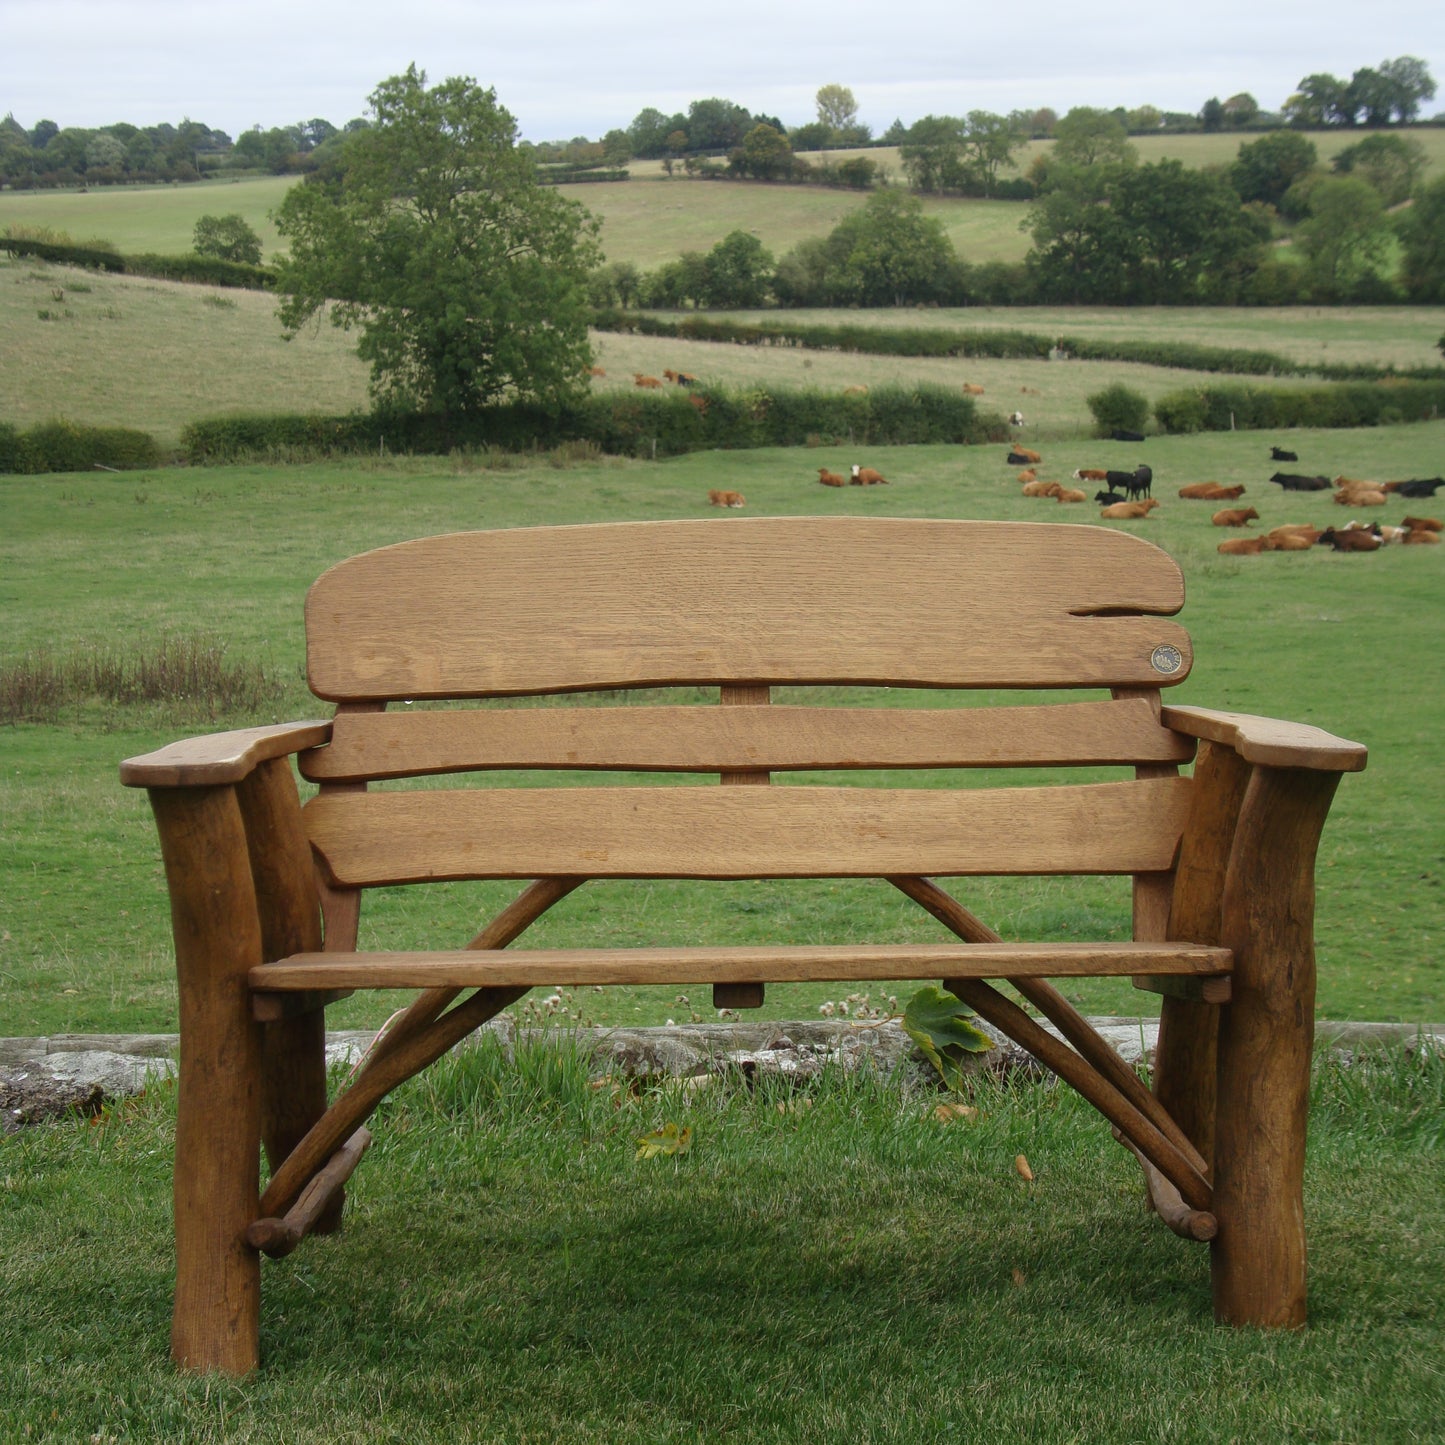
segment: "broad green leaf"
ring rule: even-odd
[[[973,1017],[972,1011],[957,998],[937,985],[930,984],[919,989],[908,1002],[901,1022],[904,1030],[938,1071],[945,1084],[957,1092],[963,1088],[964,1079],[959,1060],[961,1054],[984,1052],[994,1047],[992,1040],[968,1020]]]

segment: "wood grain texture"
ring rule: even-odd
[[[1176,868],[1166,936],[1208,943],[1221,942],[1223,896],[1238,818],[1253,767],[1232,749],[1213,742],[1202,743],[1194,771],[1195,790]],[[1216,1084],[1216,1044],[1220,1004],[1232,999],[1233,981],[1225,998],[1209,998],[1203,991],[1193,999],[1172,991],[1175,980],[1155,980],[1163,993],[1153,1090],[1207,1160],[1212,1161]]]
[[[289,723],[229,731],[177,741],[153,752],[128,759],[120,765],[120,778],[123,785],[137,787],[210,786],[237,782],[260,763],[327,742],[331,732],[330,720]]]
[[[262,991],[330,987],[410,988],[521,987],[552,985],[707,983],[741,977],[776,982],[927,978],[944,976],[1005,978],[1126,975],[1145,968],[1163,973],[1218,974],[1231,968],[1229,950],[1181,944],[1120,943],[759,945],[630,948],[428,952],[312,953],[258,966],[249,975],[251,988]]]
[[[1249,762],[1274,767],[1291,767],[1343,772],[1364,770],[1368,757],[1367,749],[1361,744],[1337,737],[1312,726],[1224,711],[1168,705],[1161,710],[1164,724],[1181,732],[1230,746]]]
[[[288,757],[264,759],[235,786],[243,819],[261,934],[262,961],[269,961],[299,952],[318,951],[322,945],[321,916],[311,853],[302,824],[298,793]],[[315,1006],[308,1012],[268,1022],[263,1039],[262,1072],[262,1139],[271,1168],[276,1168],[327,1107],[324,1009]],[[327,1234],[339,1226],[344,1197],[339,1186],[324,1217],[307,1225]]]
[[[338,716],[328,745],[301,755],[302,774],[314,781],[366,780],[489,769],[542,768],[700,772],[1030,766],[1132,765],[1145,762],[1186,763],[1194,756],[1193,740],[1161,726],[1143,699],[1013,707],[929,709],[701,706],[500,708],[471,711],[429,711]]]
[[[399,544],[340,563],[315,583],[307,597],[308,673],[313,692],[328,699],[456,697],[691,683],[854,683],[962,687],[1165,685],[1183,680],[1191,659],[1187,633],[1164,618],[1183,605],[1183,578],[1172,558],[1140,539],[1097,527],[859,518],[747,518],[728,523],[669,521],[463,533]],[[1174,649],[1162,675],[1154,661],[1160,646]]]
[[[1151,872],[1170,868],[1187,812],[1190,780],[1170,778],[1137,782],[1020,789],[936,790],[806,787],[733,788],[675,787],[395,791],[314,798],[303,809],[308,835],[336,885],[357,886],[456,879],[554,876],[736,878],[881,876],[908,872],[931,875],[1100,874]]]
[[[172,1358],[186,1370],[240,1375],[254,1369],[259,1359],[260,1263],[242,1236],[257,1213],[261,1116],[261,1029],[250,1018],[246,973],[261,960],[261,934],[241,812],[233,788],[161,788],[150,791],[169,888],[177,967],[180,1026],[180,1063],[174,1182],[174,1211],[177,1272],[171,1338]]]
[[[1315,981],[1313,926],[1315,853],[1340,773],[1255,767],[1240,812],[1223,900],[1222,941],[1235,952],[1234,997],[1219,1025],[1213,1209],[1220,1224],[1211,1254],[1215,1317],[1222,1323],[1268,1327],[1302,1327],[1306,1317],[1306,1249],[1303,1186],[1313,1032]]]

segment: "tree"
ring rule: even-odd
[[[1426,184],[1416,196],[1412,206],[1400,214],[1397,224],[1401,248],[1400,278],[1409,299],[1416,304],[1445,304],[1445,175]]]
[[[1225,100],[1222,105],[1224,124],[1232,128],[1240,128],[1252,124],[1260,115],[1260,106],[1254,97],[1247,92],[1241,92]]]
[[[924,192],[935,192],[960,188],[962,181],[962,157],[966,122],[957,118],[930,114],[915,122],[909,129],[907,142],[900,147],[900,160],[911,187]]]
[[[1075,107],[1056,123],[1052,160],[1061,165],[1081,167],[1104,163],[1132,163],[1138,153],[1129,141],[1125,124],[1110,112],[1090,107]]]
[[[687,120],[688,148],[694,151],[728,151],[741,143],[752,123],[752,118],[746,109],[728,100],[717,98],[707,98],[690,103]]]
[[[742,144],[729,156],[730,164],[737,170],[760,179],[785,179],[792,169],[793,153],[789,140],[776,129],[766,124],[758,124],[749,131]]]
[[[704,259],[703,305],[722,308],[754,308],[762,306],[766,301],[774,263],[773,257],[757,237],[743,230],[735,230],[714,246]]]
[[[1226,115],[1223,104],[1217,97],[1212,97],[1204,103],[1199,116],[1201,127],[1205,132],[1215,132],[1223,128],[1226,120]]]
[[[262,258],[262,244],[259,236],[240,214],[233,213],[219,217],[206,214],[196,222],[193,235],[193,248],[198,254],[234,262],[259,265]]]
[[[1394,87],[1393,106],[1400,123],[1408,123],[1415,120],[1422,102],[1435,98],[1436,84],[1425,62],[1416,57],[1405,56],[1384,62],[1378,67],[1379,73]]]
[[[838,133],[854,125],[857,119],[858,105],[851,89],[839,84],[831,83],[821,86],[815,97],[818,121],[828,126],[833,133]]]
[[[1399,205],[1410,197],[1426,165],[1426,153],[1418,141],[1396,134],[1373,134],[1337,153],[1330,164],[1336,174],[1351,174],[1366,181],[1378,191],[1386,206]]]
[[[1357,110],[1352,101],[1347,83],[1328,73],[1316,73],[1305,77],[1299,83],[1297,93],[1285,102],[1284,112],[1290,124],[1304,128],[1335,124],[1354,124]]]
[[[1380,196],[1368,183],[1355,177],[1325,178],[1315,185],[1310,195],[1311,215],[1297,227],[1297,241],[1305,255],[1311,281],[1321,294],[1332,297],[1345,297],[1365,279],[1376,275],[1389,246],[1390,229]]]
[[[859,304],[866,306],[899,306],[944,298],[958,258],[941,222],[924,214],[920,200],[892,189],[873,193],[860,209],[844,219],[835,230],[846,253],[842,268],[843,283]]]
[[[969,177],[982,191],[985,196],[992,195],[1000,169],[1010,161],[1014,153],[1027,143],[1027,138],[1008,117],[981,110],[968,112],[963,141],[964,165]]]
[[[1104,304],[1181,304],[1233,299],[1242,281],[1259,262],[1268,234],[1267,222],[1242,206],[1232,186],[1219,175],[1184,168],[1177,160],[1138,167],[1095,167],[1073,173],[1070,183],[1051,189],[1031,211],[1028,222],[1035,244],[1028,260],[1045,299]]]
[[[533,164],[516,146],[516,122],[490,91],[461,76],[427,89],[425,73],[413,66],[381,83],[369,99],[375,124],[349,137],[335,171],[288,190],[275,216],[291,247],[282,267],[280,318],[289,336],[324,311],[341,329],[359,328],[358,354],[370,364],[372,394],[383,404],[442,413],[473,411],[506,394],[539,401],[557,400],[579,389],[589,358],[586,277],[601,259],[596,222],[580,205],[539,184]]]
[[[1312,170],[1318,162],[1318,153],[1314,143],[1294,131],[1277,131],[1241,145],[1229,175],[1242,200],[1279,207],[1285,194],[1295,182]]]
[[[823,122],[813,121],[788,131],[788,140],[794,152],[805,151],[817,151],[827,149],[834,141],[834,132],[832,127]]]

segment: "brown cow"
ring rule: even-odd
[[[1017,473],[1017,480],[1021,483],[1028,483],[1037,480],[1037,472],[1031,468],[1027,468]]]
[[[1247,508],[1224,509],[1213,514],[1212,521],[1213,525],[1225,527],[1244,527],[1249,521],[1258,519],[1260,514],[1252,507]]]
[[[639,373],[634,373],[635,386],[640,388],[659,389],[664,385],[659,378]]]
[[[820,483],[826,486],[840,488],[846,485],[844,476],[833,473],[825,468],[818,468],[818,479]]]
[[[1413,531],[1420,531],[1438,533],[1445,531],[1445,523],[1435,518],[1405,516],[1400,524]]]
[[[1229,539],[1219,544],[1217,549],[1219,553],[1227,555],[1257,555],[1268,549],[1268,539],[1263,536]]]
[[[742,508],[745,504],[745,499],[741,493],[733,490],[709,490],[708,499],[711,505],[733,508]]]
[[[847,386],[843,390],[843,395],[868,395],[868,386],[856,384]]]
[[[1059,503],[1082,503],[1088,500],[1087,493],[1083,490],[1058,487],[1054,494]]]
[[[591,365],[588,369],[589,375],[593,377],[605,377],[606,373],[605,369],[597,365]]]
[[[1061,489],[1059,483],[1040,480],[1034,480],[1024,484],[1021,490],[1021,495],[1033,498],[1044,498],[1057,496]]]
[[[1406,530],[1400,541],[1404,544],[1412,545],[1429,544],[1439,544],[1441,540],[1441,534],[1435,531],[1413,528]]]
[[[1160,506],[1159,501],[1152,499],[1115,503],[1102,508],[1100,517],[1108,519],[1146,519],[1151,510]]]
[[[982,385],[971,383],[963,383],[962,388],[963,394],[971,396],[980,396],[985,394],[985,389]]]
[[[874,469],[864,467],[854,464],[851,469],[850,480],[852,484],[867,486],[877,484],[887,484],[887,479]]]
[[[1007,459],[1008,464],[1022,466],[1041,464],[1042,459],[1040,454],[1028,448],[1012,446]]]
[[[1226,487],[1216,482],[1204,482],[1187,485],[1179,490],[1178,496],[1185,499],[1222,500],[1233,500],[1243,495],[1245,488],[1242,484]]]
[[[1107,470],[1096,468],[1081,468],[1075,470],[1072,475],[1074,480],[1101,482],[1107,480]]]

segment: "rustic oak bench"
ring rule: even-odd
[[[484,531],[408,541],[341,562],[313,585],[306,602],[308,681],[334,717],[184,741],[122,764],[122,781],[150,790],[170,892],[179,984],[181,1052],[175,1175],[177,1274],[171,1352],[184,1367],[244,1373],[258,1364],[260,1253],[285,1254],[309,1231],[337,1227],[347,1178],[370,1138],[362,1125],[386,1094],[533,987],[621,983],[712,984],[718,1006],[760,1004],[766,982],[935,979],[1081,1091],[1140,1159],[1152,1202],[1176,1234],[1212,1242],[1215,1317],[1236,1324],[1299,1326],[1306,1316],[1302,1178],[1313,1015],[1313,863],[1339,773],[1364,767],[1365,749],[1307,726],[1160,703],[1191,667],[1179,567],[1146,541],[1098,527],[919,520],[752,518]],[[770,879],[883,878],[939,921],[939,942],[508,950],[533,920],[588,879]],[[1131,941],[1006,942],[934,880],[999,875],[1131,875]],[[434,952],[357,952],[359,905],[365,889],[457,879],[525,880],[517,896],[468,943]],[[1152,1092],[1047,979],[1121,975],[1164,995]],[[327,1101],[323,1007],[352,989],[421,989],[336,1099]],[[417,785],[424,776],[558,769],[559,786]],[[945,786],[847,782],[848,770],[989,769]],[[913,689],[1030,690],[1022,704],[919,706]],[[583,770],[644,774],[629,785],[574,785]],[[647,690],[618,705],[576,705],[598,690]],[[1035,770],[1074,767],[1090,780],[1039,785]],[[725,787],[671,785],[662,773],[714,775]],[[318,792],[302,807],[290,758]],[[445,699],[467,704],[386,711],[388,704]],[[656,702],[657,689],[681,689],[685,702]],[[783,785],[774,774],[827,772]],[[991,983],[1006,979],[1032,1012]]]

